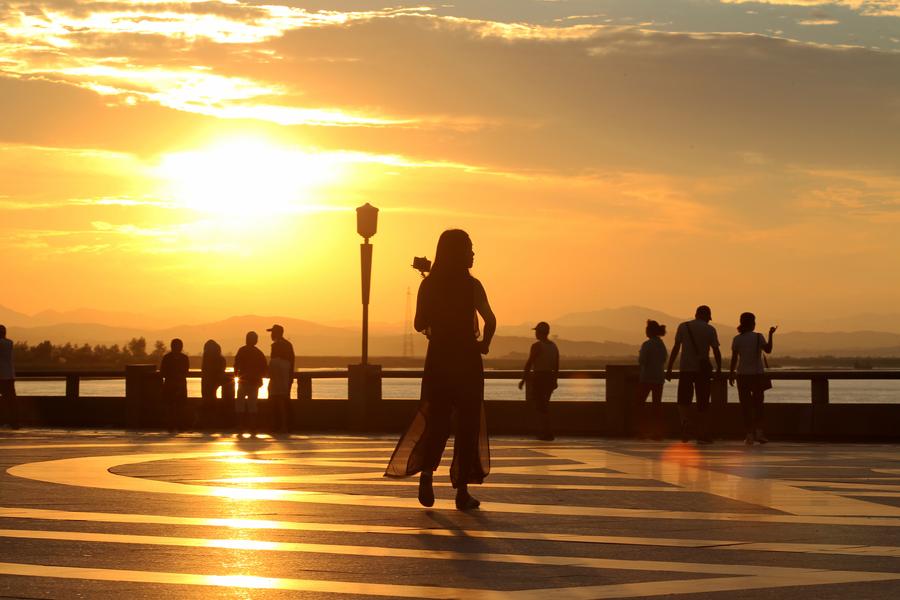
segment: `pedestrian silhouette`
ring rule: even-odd
[[[257,431],[258,403],[258,394],[267,370],[267,361],[262,351],[257,348],[258,336],[256,332],[251,331],[246,334],[246,343],[236,353],[234,361],[234,372],[238,382],[235,403],[235,410],[238,420],[239,432],[255,435]]]
[[[549,407],[552,393],[558,386],[559,364],[559,351],[556,344],[548,339],[550,328],[549,324],[542,321],[534,327],[536,342],[532,344],[528,358],[523,368],[523,378],[519,383],[519,389],[526,386],[526,401],[534,407],[536,418],[536,432],[538,440],[552,441],[554,438]]]
[[[2,399],[3,411],[2,419],[13,429],[20,429],[19,419],[18,400],[15,387],[15,374],[13,350],[14,346],[13,342],[7,338],[7,331],[5,325],[0,325],[0,401]]]
[[[638,411],[639,435],[657,440],[663,439],[665,433],[662,415],[662,396],[665,379],[665,368],[668,351],[661,338],[666,335],[666,326],[660,324],[654,320],[647,320],[645,331],[647,339],[642,345],[639,352],[639,363],[640,369],[638,389]],[[652,409],[648,417],[645,403],[647,399],[652,393]]]
[[[451,420],[455,413],[456,427],[450,477],[456,492],[455,506],[462,511],[477,508],[480,502],[469,494],[468,483],[482,483],[490,469],[490,454],[484,407],[484,379],[482,354],[487,354],[496,328],[496,320],[481,282],[469,274],[474,258],[473,246],[468,234],[461,230],[447,230],[440,235],[431,272],[419,285],[414,323],[416,330],[425,334],[429,339],[423,375],[419,408],[412,422],[400,439],[386,469],[385,477],[405,477],[420,473],[418,499],[424,507],[434,504],[433,473],[438,467],[451,430]],[[478,314],[484,320],[484,332],[479,341]]]
[[[218,409],[217,390],[225,384],[226,361],[222,353],[221,346],[211,338],[204,343],[201,367],[201,413],[203,426],[214,429],[220,427],[223,423],[223,411]]]
[[[695,432],[698,443],[708,443],[712,442],[710,421],[708,412],[713,371],[709,356],[710,348],[714,355],[716,363],[716,376],[721,376],[721,356],[716,329],[708,323],[712,320],[711,310],[708,306],[702,305],[695,310],[695,319],[680,324],[677,330],[674,344],[668,364],[666,379],[671,380],[674,361],[681,354],[677,392],[682,441],[689,442],[692,421],[690,413],[692,399],[696,394],[697,412]]]
[[[740,315],[737,337],[732,340],[732,354],[729,375],[729,384],[733,387],[736,378],[739,400],[742,409],[745,432],[745,444],[751,445],[755,442],[764,443],[768,441],[763,431],[763,407],[765,391],[772,387],[770,378],[765,374],[765,359],[762,352],[771,353],[773,349],[773,337],[777,327],[770,327],[767,340],[762,334],[755,332],[756,318],[753,313],[745,312]]]
[[[269,377],[268,393],[275,417],[274,429],[278,431],[289,432],[291,423],[290,392],[293,380],[295,365],[295,356],[293,346],[284,336],[284,328],[280,325],[276,324],[267,330],[271,335],[272,340],[269,365],[268,369]]]
[[[174,433],[184,427],[187,408],[187,377],[189,370],[189,359],[183,352],[183,343],[181,339],[176,338],[171,340],[170,346],[171,350],[163,356],[159,369],[162,380],[162,397],[169,431]]]

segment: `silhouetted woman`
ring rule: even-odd
[[[640,348],[639,355],[640,371],[638,389],[638,404],[640,435],[659,440],[663,438],[664,430],[662,415],[662,400],[663,386],[665,382],[665,366],[668,355],[668,351],[661,338],[666,335],[666,326],[660,324],[654,320],[647,320],[645,332],[647,339]],[[645,405],[647,398],[652,392],[652,418],[647,419]]]
[[[484,413],[484,382],[482,354],[487,354],[497,324],[482,284],[468,273],[474,258],[473,246],[468,234],[461,230],[447,230],[439,238],[433,269],[419,287],[414,328],[426,335],[429,341],[426,357],[418,412],[398,443],[385,473],[389,477],[408,477],[420,472],[418,499],[426,508],[434,504],[432,481],[451,431],[451,416],[455,413],[456,427],[450,477],[456,491],[456,507],[461,510],[475,509],[481,504],[468,491],[468,483],[482,483],[490,468],[489,446]],[[479,340],[478,313],[484,321],[483,337]]]
[[[210,339],[204,344],[201,369],[201,414],[202,424],[207,427],[217,427],[221,424],[219,414],[217,410],[217,400],[216,395],[218,388],[224,384],[225,378],[226,361],[222,353],[221,346],[215,341]]]
[[[739,334],[733,339],[731,363],[729,377],[729,385],[734,385],[736,375],[739,400],[742,409],[746,434],[745,441],[746,445],[752,445],[754,440],[762,444],[768,441],[762,428],[764,393],[771,385],[769,378],[765,374],[765,366],[762,353],[771,353],[773,348],[773,335],[778,327],[770,327],[767,341],[762,334],[754,332],[756,321],[754,313],[745,312],[740,315]]]

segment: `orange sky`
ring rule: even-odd
[[[687,316],[698,303],[709,303],[720,318],[754,309],[765,322],[898,310],[900,290],[900,2],[788,0],[693,3],[684,1],[458,2],[452,5],[361,0],[328,2],[89,2],[9,0],[0,10],[0,243],[5,275],[0,305],[25,313],[83,307],[170,315],[173,321],[199,321],[236,314],[276,314],[319,321],[350,321],[359,316],[358,242],[353,208],[367,201],[382,209],[375,247],[372,319],[401,322],[407,286],[415,289],[419,277],[409,266],[413,255],[431,255],[443,228],[464,227],[476,243],[475,274],[483,280],[502,324],[633,303]]]

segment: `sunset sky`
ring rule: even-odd
[[[711,304],[718,321],[751,309],[768,322],[900,310],[900,0],[567,0],[344,1],[7,0],[0,5],[0,243],[3,271],[0,305],[25,313],[81,308],[166,314],[174,321],[196,322],[240,314],[277,314],[323,322],[352,321],[359,315],[359,255],[354,208],[368,201],[382,210],[375,242],[372,320],[402,322],[407,286],[415,291],[419,277],[409,266],[414,255],[433,255],[438,234],[451,226],[469,230],[476,248],[474,274],[483,281],[502,325],[551,318],[569,312],[638,304],[685,316],[699,303]]]

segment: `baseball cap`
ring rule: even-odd
[[[549,333],[550,329],[550,325],[547,322],[541,321],[536,326],[531,329],[533,329],[539,332],[544,332]]]
[[[267,329],[266,331],[271,332],[276,332],[282,334],[284,333],[284,328],[280,325],[275,323],[272,327]]]

